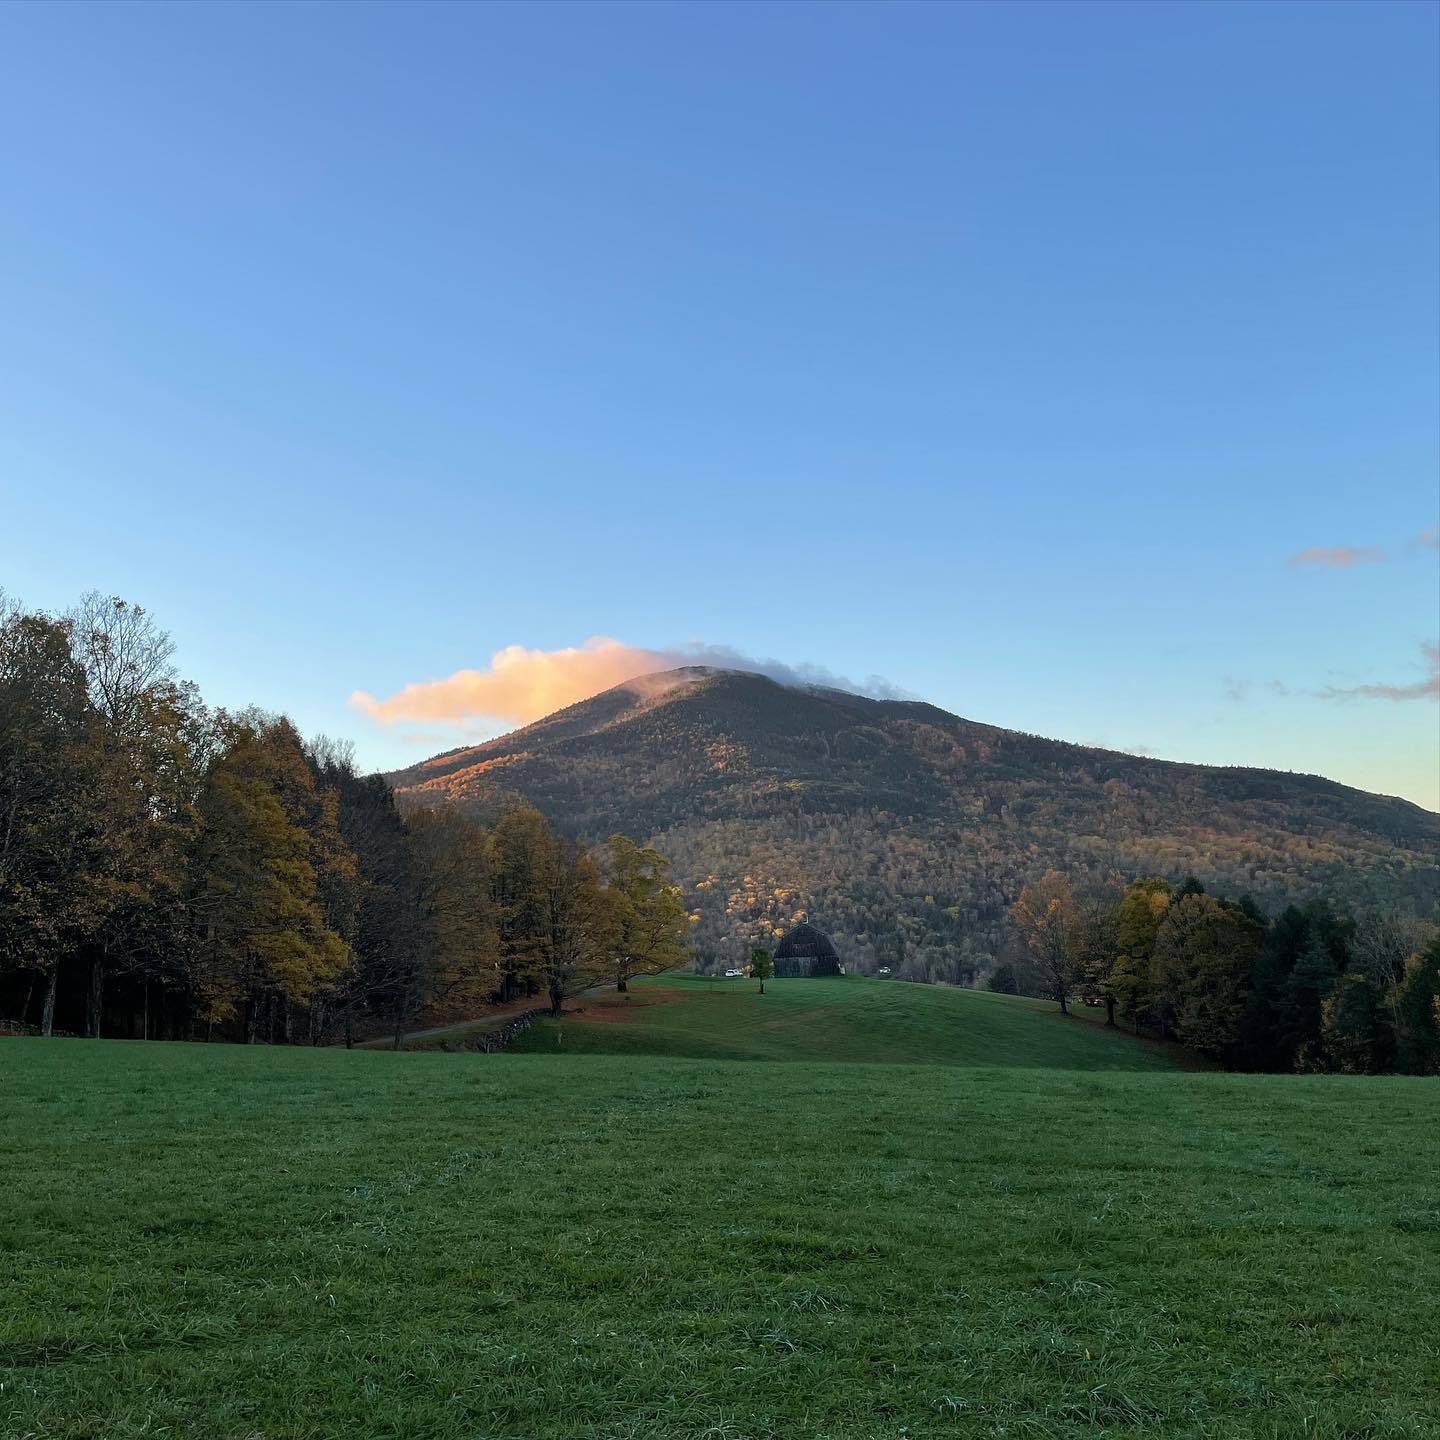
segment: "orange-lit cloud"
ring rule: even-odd
[[[818,667],[752,659],[726,647],[695,643],[667,649],[649,649],[628,645],[608,637],[592,637],[581,646],[546,651],[511,645],[493,654],[488,670],[462,669],[443,679],[409,684],[392,696],[380,700],[360,690],[350,696],[351,705],[385,726],[401,723],[459,725],[482,721],[523,725],[631,679],[684,666],[703,665],[763,673],[785,684],[817,684],[887,696],[896,693],[878,678],[859,686]]]
[[[480,717],[522,725],[635,677],[678,666],[685,661],[661,653],[639,649],[605,637],[593,637],[580,646],[545,652],[513,644],[493,654],[488,670],[462,669],[444,679],[409,684],[392,697],[380,701],[359,690],[352,694],[350,704],[382,723],[411,722],[457,724]]]
[[[1377,547],[1341,547],[1310,547],[1292,556],[1288,562],[1291,567],[1314,567],[1349,568],[1359,564],[1383,561],[1386,557],[1384,551]]]
[[[1424,547],[1434,549],[1440,549],[1440,528],[1431,527],[1421,531],[1415,538],[1417,543]]]

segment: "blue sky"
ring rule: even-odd
[[[177,636],[181,664],[214,703],[286,708],[304,728],[351,736],[366,763],[400,764],[506,718],[384,726],[349,702],[487,666],[504,646],[561,652],[597,635],[665,652],[693,641],[889,682],[975,719],[1175,758],[1312,771],[1440,808],[1437,713],[1424,646],[1440,639],[1438,551],[1417,537],[1438,525],[1437,8],[1367,5],[8,6],[0,16],[0,586],[29,603],[60,608],[92,586],[149,605]],[[1383,551],[1350,564],[1288,562],[1310,548]]]

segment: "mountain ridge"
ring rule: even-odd
[[[1025,734],[957,716],[922,700],[881,699],[818,686],[788,686],[754,673],[700,666],[638,677],[494,739],[445,752],[387,777],[407,803],[452,802],[486,815],[515,795],[533,802],[560,827],[591,843],[621,829],[665,849],[701,918],[697,943],[713,956],[733,956],[803,912],[843,938],[851,955],[945,979],[982,970],[1003,943],[1003,913],[1025,878],[1052,865],[1083,876],[1186,873],[1273,905],[1326,893],[1356,908],[1402,908],[1434,915],[1440,890],[1440,816],[1402,799],[1371,794],[1317,775],[1156,759]]]

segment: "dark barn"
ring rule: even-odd
[[[801,923],[790,930],[782,937],[774,956],[774,970],[776,978],[795,978],[821,976],[837,976],[843,973],[838,953],[829,938],[810,924]]]

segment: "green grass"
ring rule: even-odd
[[[612,993],[576,1002],[584,1008],[576,1016],[540,1022],[519,1038],[514,1048],[525,1052],[648,1055],[707,1059],[895,1063],[1120,1070],[1169,1070],[1179,1063],[1171,1049],[1059,1016],[1052,1004],[970,990],[856,978],[767,981],[764,996],[755,981],[666,976],[658,980],[636,982],[630,998]]]
[[[0,1435],[219,1440],[404,1437],[420,1440],[915,1440],[919,1437],[1414,1437],[1440,1436],[1439,1086],[1429,1080],[1230,1076],[1154,1069],[1166,1058],[1134,1046],[1119,1069],[1121,1038],[1019,1004],[914,990],[935,1001],[941,1059],[965,1036],[973,1063],[865,1065],[853,1024],[838,1028],[849,1063],[750,1062],[560,1053],[490,1056],[22,1040],[0,1045]],[[872,1032],[904,1023],[902,986],[837,986],[839,1008],[875,995]],[[990,1022],[1013,1030],[1035,1069],[985,1061],[980,1032]],[[1096,1068],[1054,1068],[1078,1044]],[[723,1042],[747,1053],[736,1008]]]

